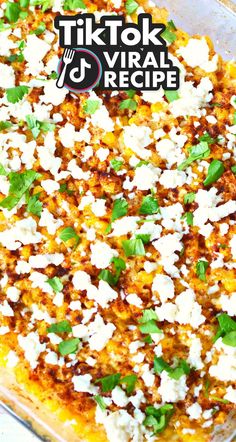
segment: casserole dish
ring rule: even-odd
[[[229,365],[234,356],[232,347],[228,355],[224,355],[220,365],[222,349],[226,351],[223,340],[228,336],[223,326],[212,351],[212,339],[218,323],[218,313],[227,315],[227,325],[232,315],[227,303],[229,295],[235,292],[233,266],[228,244],[233,244],[235,205],[231,204],[235,192],[233,156],[228,157],[222,146],[225,143],[218,136],[229,136],[230,149],[234,148],[232,119],[234,118],[235,63],[228,63],[226,67],[221,60],[218,77],[211,66],[217,63],[210,41],[202,40],[204,46],[208,45],[206,90],[200,98],[196,111],[194,100],[190,124],[184,102],[180,110],[175,104],[170,104],[172,113],[180,123],[180,132],[171,131],[169,121],[157,128],[156,124],[170,115],[166,102],[175,103],[178,100],[162,95],[155,100],[147,94],[118,97],[123,104],[121,115],[117,116],[116,110],[121,103],[114,97],[100,95],[114,118],[122,118],[121,126],[126,128],[126,140],[119,138],[121,152],[116,147],[117,139],[114,136],[114,123],[120,138],[121,129],[119,121],[113,121],[96,95],[66,98],[66,92],[53,91],[56,65],[46,54],[48,51],[46,49],[53,45],[53,55],[63,52],[58,48],[52,28],[52,15],[39,7],[46,2],[35,2],[36,10],[32,8],[29,13],[35,14],[36,22],[32,16],[30,23],[24,14],[26,9],[24,1],[19,19],[26,21],[21,25],[21,35],[13,27],[12,47],[2,49],[10,53],[0,60],[8,66],[2,89],[13,89],[11,65],[13,66],[18,85],[33,88],[27,101],[32,107],[25,115],[22,102],[17,109],[15,98],[10,98],[10,103],[15,105],[14,109],[9,104],[12,125],[4,128],[3,146],[8,142],[4,130],[10,133],[16,129],[21,137],[15,141],[12,138],[8,147],[13,150],[2,175],[6,184],[10,172],[19,173],[22,171],[15,166],[14,149],[21,149],[22,135],[28,151],[24,152],[24,144],[20,156],[24,171],[35,167],[44,179],[35,174],[33,193],[25,192],[19,197],[18,188],[8,195],[9,188],[4,196],[20,198],[18,212],[13,212],[13,227],[6,227],[9,200],[5,203],[0,238],[2,245],[2,327],[15,327],[8,342],[4,332],[1,341],[0,396],[4,406],[23,420],[27,425],[44,440],[66,442],[107,440],[106,433],[100,424],[103,418],[100,409],[110,407],[114,414],[127,401],[134,386],[128,391],[126,382],[134,382],[142,358],[147,355],[150,369],[142,365],[141,386],[144,383],[145,401],[150,400],[148,392],[154,391],[148,411],[142,403],[142,391],[138,390],[140,410],[134,398],[129,410],[138,412],[135,424],[124,420],[118,436],[116,425],[111,420],[106,431],[112,442],[129,440],[125,427],[131,425],[132,440],[142,441],[140,434],[135,434],[145,416],[148,438],[152,440],[153,429],[159,441],[213,442],[232,440],[235,431],[235,408],[231,396],[233,388],[224,375],[224,363]],[[182,149],[181,140],[195,145],[200,136],[209,156],[209,146],[213,145],[213,159],[218,161],[216,190],[211,195],[219,203],[217,191],[223,195],[222,198],[230,212],[222,217],[222,224],[230,225],[219,227],[217,223],[217,249],[210,235],[206,235],[206,245],[201,255],[202,240],[197,231],[191,230],[201,199],[195,207],[194,200],[186,202],[189,211],[183,211],[183,197],[200,189],[193,186],[191,179],[180,196],[178,194],[186,177],[184,161],[177,160],[179,185],[170,184],[174,152],[168,157],[151,149],[155,159],[154,164],[150,166],[145,148],[150,144],[149,131],[155,126],[157,150],[168,132],[173,133],[170,144]],[[168,35],[169,41],[175,36],[175,25],[185,28],[190,34],[210,34],[224,58],[232,59],[235,46],[235,18],[229,1],[226,8],[217,2],[158,1],[158,7],[168,7],[175,24],[171,22]],[[185,243],[182,244],[180,234],[184,231],[189,253],[181,265],[183,287],[176,286],[177,296],[181,296],[181,305],[166,300],[174,298],[172,276],[175,279],[175,262],[166,264],[165,248],[160,246],[159,230],[138,229],[140,236],[116,234],[123,239],[114,240],[114,232],[109,231],[122,226],[116,224],[128,211],[126,203],[129,202],[130,218],[137,216],[137,205],[147,198],[148,207],[139,208],[139,215],[152,215],[152,218],[140,218],[143,225],[151,224],[153,229],[156,221],[160,224],[158,203],[164,208],[166,201],[178,204],[181,195],[182,207],[174,219],[170,216],[166,224],[161,224],[166,236],[174,234],[176,247],[167,258],[182,259]],[[198,64],[188,67],[188,55],[179,44],[180,54],[190,84],[191,77],[200,85],[202,72],[197,70]],[[209,382],[201,357],[187,353],[195,346],[199,346],[198,328],[207,340],[207,348],[202,344],[202,358],[210,365],[212,378]],[[112,402],[106,386],[100,380],[114,371],[117,376],[117,363],[123,370],[121,380],[116,377]],[[179,326],[178,345],[175,346],[173,338],[176,320],[168,320],[161,309],[162,305],[170,304],[174,309]],[[139,135],[132,144],[133,131],[143,125],[146,128],[147,145],[137,150]],[[212,277],[211,292],[222,290],[222,302],[217,294],[215,303],[209,305],[204,293],[209,289],[206,277]],[[210,158],[202,156],[195,172],[203,179]],[[123,162],[132,169],[120,198]],[[87,348],[78,368],[74,354],[85,343],[93,350],[92,355]],[[212,249],[213,263],[223,255],[228,265],[227,271],[218,270],[219,261],[212,266],[209,265]],[[158,193],[159,202],[155,198],[155,174],[169,172],[160,180],[162,187]],[[50,164],[51,157],[56,152],[56,158],[63,158],[62,169],[56,172]],[[66,334],[72,332],[70,322],[73,325],[73,339],[69,339],[74,351],[67,352],[60,343],[68,342]],[[19,246],[19,228],[16,235],[16,223],[30,219],[30,228],[24,224]],[[154,368],[152,366],[149,346],[144,355],[141,350],[147,344],[155,348]],[[92,330],[81,313],[81,304],[88,315],[93,315]],[[173,403],[181,401],[178,418],[172,417]],[[156,18],[166,22],[166,12],[162,9],[154,11]],[[101,405],[98,407],[97,425],[95,425],[95,407],[91,406],[91,397]],[[217,17],[213,23],[206,23],[206,8],[208,13]],[[89,133],[90,124],[96,129],[92,130],[93,153],[91,154]],[[44,68],[38,58],[40,51],[46,51]],[[152,234],[157,250],[150,252],[149,243]],[[185,48],[187,41],[186,33],[177,35]],[[116,282],[117,275],[122,289],[117,301]],[[204,423],[198,424],[196,415],[205,413]],[[108,292],[107,300],[101,300],[100,285],[103,291]],[[129,376],[131,359],[136,363],[133,365],[132,378],[124,379]],[[29,157],[29,150],[37,151],[36,160]],[[159,381],[154,388],[154,372],[163,384],[163,389]],[[94,244],[94,228],[98,230],[98,244]],[[15,303],[22,302],[13,320]],[[217,91],[213,101],[210,80]],[[191,298],[194,315],[188,310],[188,303]],[[234,383],[234,365],[228,379]],[[194,394],[186,396],[188,389],[198,388]],[[177,384],[183,382],[173,398],[173,391]],[[163,281],[169,284],[167,295],[163,288]],[[111,13],[111,2],[94,2],[98,5],[107,3]],[[199,294],[199,305],[194,298],[194,290]],[[165,327],[166,338],[162,338],[161,325]],[[198,133],[198,119],[200,119],[203,130]],[[44,39],[44,48],[34,46]],[[1,105],[3,110],[7,106],[3,95]],[[188,272],[191,272],[192,285],[189,288]],[[217,43],[220,29],[226,29]],[[21,73],[23,58],[26,77]],[[47,238],[42,246],[38,236]],[[52,133],[57,130],[59,139],[54,139]],[[126,269],[129,273],[129,284],[124,275]],[[105,324],[100,314],[105,308]],[[26,322],[30,327],[26,335],[24,327]],[[222,166],[220,151],[227,166]],[[92,277],[92,283],[84,274],[85,271]],[[155,296],[150,301],[150,286]],[[63,387],[69,378],[70,389]],[[209,206],[203,206],[202,218]],[[85,261],[91,250],[91,262]],[[164,351],[160,346],[157,335],[161,338]],[[136,256],[134,268],[130,257]],[[145,2],[139,1],[140,8],[145,7]],[[72,370],[73,379],[65,369]],[[19,259],[18,249],[20,249],[20,266],[16,262]],[[187,307],[180,315],[181,306]],[[153,127],[149,127],[150,118],[153,121]],[[147,176],[151,183],[147,185],[145,179]],[[132,178],[137,185],[130,186]],[[37,323],[37,332],[31,332]],[[108,333],[107,342],[101,343]],[[50,153],[44,157],[46,147]],[[185,322],[185,315],[189,316],[189,322]],[[29,279],[21,276],[30,273]],[[47,75],[47,85],[42,70]],[[93,311],[95,304],[99,315]],[[160,425],[163,432],[155,430]],[[28,243],[28,235],[34,242]],[[96,360],[99,360],[99,368],[96,368]],[[5,11],[5,2],[0,3]],[[79,157],[81,168],[76,162]],[[201,107],[208,111],[201,113]],[[150,202],[156,207],[150,209]],[[113,247],[119,249],[119,256]],[[156,253],[154,260],[150,253]],[[166,424],[174,422],[171,428]],[[67,256],[62,262],[61,255]],[[100,335],[96,330],[102,328]]]

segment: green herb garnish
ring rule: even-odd
[[[145,256],[145,249],[143,243],[141,239],[133,239],[129,240],[125,240],[122,242],[122,246],[127,257],[134,256]]]
[[[200,142],[200,143],[196,145],[191,147],[189,150],[189,157],[183,162],[178,166],[178,170],[182,171],[183,170],[187,168],[191,163],[197,160],[203,159],[208,157],[209,156],[211,152],[210,151],[209,146],[207,142]]]
[[[55,277],[51,278],[49,278],[46,282],[51,286],[54,291],[54,292],[58,293],[56,292],[61,292],[63,289],[63,285],[60,279],[61,278]]]
[[[78,338],[71,338],[73,339],[66,340],[59,343],[58,348],[59,351],[62,356],[65,356],[69,354],[76,353],[77,349],[78,351],[78,346],[80,342],[80,339]]]
[[[207,176],[203,183],[205,187],[206,186],[207,186],[218,180],[223,174],[225,170],[225,168],[223,162],[219,160],[214,159],[209,166]]]
[[[72,332],[72,328],[68,320],[64,320],[57,323],[53,324],[52,324],[48,327],[47,332],[50,333],[58,333],[56,334],[64,333],[68,333]]]
[[[199,260],[196,265],[196,273],[200,280],[206,282],[206,271],[209,265],[209,262],[204,260]]]

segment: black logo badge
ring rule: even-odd
[[[94,15],[85,13],[72,16],[56,16],[55,21],[55,27],[59,30],[60,46],[65,49],[63,56],[59,63],[58,70],[59,77],[56,84],[60,88],[64,86],[73,91],[84,92],[93,89],[97,84],[103,90],[158,90],[161,86],[166,90],[177,90],[179,86],[179,70],[168,57],[166,42],[162,36],[166,26],[162,24],[152,23],[152,18],[150,14],[139,14],[138,23],[126,23],[124,16],[103,16],[100,23],[96,23]]]

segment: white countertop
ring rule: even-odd
[[[39,442],[39,439],[36,437],[19,423],[11,416],[7,413],[0,407],[0,441],[3,442]]]

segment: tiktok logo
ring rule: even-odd
[[[99,83],[102,73],[102,69],[101,64],[99,58],[91,51],[86,49],[82,49],[65,49],[62,58],[59,62],[58,67],[58,75],[57,86],[58,88],[67,87],[69,90],[77,92],[84,92],[88,91],[92,89]]]

